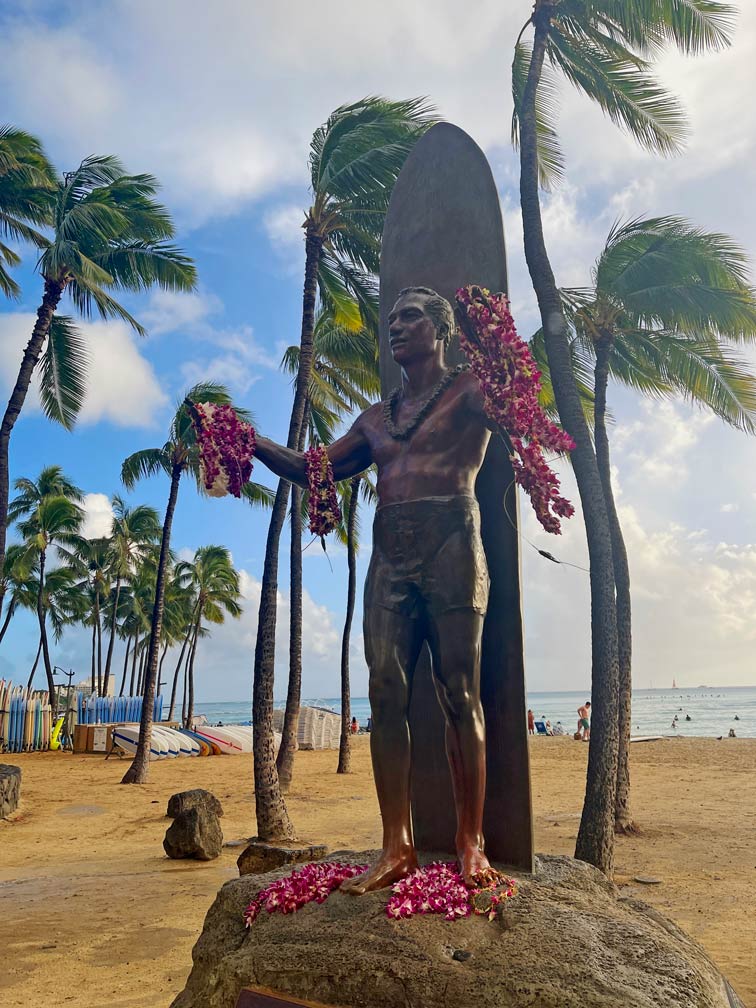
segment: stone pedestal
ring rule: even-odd
[[[478,916],[449,923],[434,915],[395,921],[386,916],[387,891],[356,897],[334,892],[324,904],[310,904],[291,916],[262,913],[248,931],[243,925],[243,910],[262,887],[290,872],[286,868],[263,876],[246,876],[224,884],[206,918],[204,930],[193,951],[194,966],[186,986],[170,1008],[235,1008],[242,989],[249,987],[275,992],[282,998],[341,1008],[612,1008],[744,1008],[700,946],[653,909],[637,901],[619,898],[614,887],[595,868],[566,857],[537,857],[535,874],[518,878],[519,894],[507,902],[493,921]],[[376,852],[336,852],[329,859],[361,864],[373,860]]]

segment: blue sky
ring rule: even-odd
[[[5,120],[39,135],[59,169],[66,170],[91,153],[117,153],[131,171],[152,171],[163,183],[162,198],[175,214],[179,243],[196,259],[201,285],[195,296],[154,293],[128,302],[150,333],[141,341],[118,323],[86,325],[91,349],[90,393],[75,434],[45,422],[31,399],[11,442],[12,473],[32,476],[57,461],[86,490],[91,533],[104,532],[123,457],[138,448],[163,443],[174,403],[198,377],[222,379],[270,437],[284,439],[291,397],[288,379],[278,370],[282,349],[298,339],[303,257],[301,222],[307,203],[307,155],[310,135],[335,106],[373,92],[399,98],[426,94],[443,116],[465,128],[489,155],[503,203],[514,315],[524,336],[536,326],[535,304],[524,264],[517,196],[517,163],[508,144],[508,62],[513,40],[531,6],[480,0],[474,6],[475,27],[459,45],[459,5],[446,0],[355,5],[333,0],[314,5],[298,0],[269,4],[123,1],[104,4],[6,3],[0,16],[0,74]],[[634,578],[636,684],[754,683],[752,657],[756,634],[756,450],[752,440],[681,404],[640,403],[624,391],[612,389],[615,476]],[[754,256],[756,115],[752,99],[756,12],[744,3],[734,47],[699,60],[666,56],[659,71],[688,107],[692,132],[685,156],[665,161],[642,153],[580,98],[565,90],[560,121],[569,167],[564,186],[544,201],[545,228],[558,279],[565,286],[584,283],[612,222],[619,217],[675,212],[735,237]],[[181,489],[172,544],[184,553],[211,542],[227,544],[243,574],[245,614],[203,642],[198,656],[200,700],[247,698],[267,519],[237,501],[202,501],[189,483]],[[532,689],[584,689],[590,680],[587,577],[578,569],[552,566],[523,545],[527,680]],[[331,543],[327,560],[316,543],[305,551],[305,695],[335,695],[346,576],[344,554]],[[41,290],[29,253],[19,274],[24,300],[0,303],[0,385],[5,393],[15,374]],[[0,649],[0,674],[25,679],[37,645],[34,622],[19,618]],[[559,541],[542,534],[526,512],[526,538],[583,567],[586,551],[579,514]],[[84,633],[70,632],[55,650],[55,662],[86,672],[88,644]],[[276,694],[285,694],[287,544],[281,554],[280,650]],[[129,499],[165,508],[167,481],[158,477],[139,486]],[[358,621],[353,643],[354,693],[367,692]],[[576,496],[569,471],[564,488]],[[255,478],[269,479],[258,464]]]

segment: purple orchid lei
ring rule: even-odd
[[[386,915],[392,919],[405,919],[418,914],[438,914],[451,921],[477,914],[495,918],[497,907],[517,893],[514,880],[498,873],[496,881],[473,888],[467,886],[455,863],[434,862],[417,870],[392,886],[391,894],[386,907]],[[309,902],[323,903],[342,882],[363,873],[368,866],[357,866],[334,862],[316,862],[293,871],[290,875],[273,883],[258,893],[246,909],[244,915],[245,924],[248,928],[263,910],[286,914],[295,912]]]
[[[342,517],[338,501],[331,464],[324,446],[315,444],[305,452],[305,456],[309,493],[309,528],[312,533],[322,538],[336,527]]]
[[[512,450],[511,459],[516,480],[528,494],[538,519],[547,532],[560,534],[560,518],[570,517],[574,512],[573,505],[559,494],[559,479],[543,458],[543,449],[561,452],[574,450],[575,443],[567,433],[549,420],[538,402],[541,375],[527,345],[517,334],[505,294],[492,294],[484,288],[471,285],[458,290],[456,296],[457,308],[456,315],[460,325],[460,344],[481,387],[486,413],[508,435]]]
[[[249,480],[252,470],[252,459],[256,445],[255,432],[251,425],[240,420],[231,406],[227,404],[201,403],[191,403],[189,412],[195,429],[200,456],[200,471],[202,482],[209,496],[220,497],[230,494],[238,498],[245,483]]]

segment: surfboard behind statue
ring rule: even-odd
[[[449,123],[434,125],[415,145],[394,187],[383,232],[380,279],[380,370],[383,397],[400,384],[400,369],[392,360],[388,340],[388,316],[400,290],[408,286],[429,286],[453,303],[456,289],[473,282],[495,291],[507,291],[506,255],[499,199],[486,156],[465,132]],[[532,872],[533,864],[532,821],[526,723],[517,502],[513,472],[501,439],[493,436],[475,489],[481,508],[482,535],[491,581],[489,604],[482,637],[481,692],[487,734],[487,782],[484,826],[488,858]],[[454,853],[455,813],[444,740],[444,721],[431,679],[429,654],[425,648],[414,674],[410,714],[412,741],[412,812],[415,843],[420,850]],[[452,364],[463,359],[455,340],[446,357]]]

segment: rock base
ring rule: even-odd
[[[218,815],[201,805],[188,808],[178,814],[167,831],[163,843],[164,850],[170,859],[192,859],[206,861],[215,859],[220,855],[223,843],[223,838]]]
[[[6,818],[16,811],[20,800],[21,770],[18,766],[0,764],[0,818]]]
[[[326,856],[328,849],[326,845],[311,845],[283,846],[252,839],[249,844],[236,860],[240,876],[266,874],[287,865],[303,864],[321,860]]]
[[[261,888],[289,873],[289,868],[254,877],[246,876],[224,884],[208,913],[202,934],[193,951],[193,968],[186,986],[170,1008],[234,1008],[242,987],[270,988],[280,994],[339,1008],[538,1008],[744,1008],[700,946],[653,909],[637,901],[619,898],[613,885],[588,864],[564,857],[539,857],[535,875],[518,878],[519,894],[505,904],[493,921],[478,916],[448,923],[436,915],[391,921],[386,915],[387,891],[356,897],[334,892],[324,904],[309,904],[294,915],[262,914],[247,931],[242,912]],[[331,859],[356,864],[373,860],[377,852],[334,852]]]

